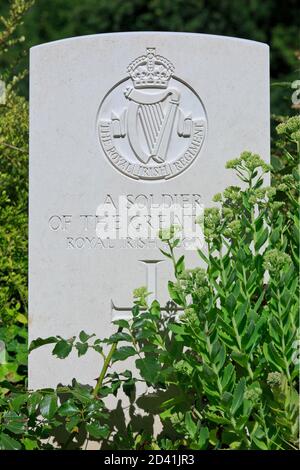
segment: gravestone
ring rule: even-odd
[[[30,59],[30,131],[29,312],[30,340],[59,334],[66,339],[76,335],[82,330],[107,338],[115,329],[111,320],[130,316],[133,289],[145,284],[151,293],[150,301],[156,297],[164,308],[168,300],[167,281],[173,278],[172,267],[159,250],[161,246],[155,234],[163,216],[157,214],[162,206],[182,208],[190,221],[205,207],[211,205],[212,196],[238,181],[232,171],[225,170],[225,162],[246,150],[258,153],[269,161],[269,50],[265,44],[240,39],[198,34],[152,32],[107,34],[73,38],[33,47]],[[99,358],[92,351],[78,360],[75,354],[62,361],[51,356],[48,347],[32,352],[29,363],[29,387],[33,388],[54,386],[58,383],[69,383],[73,377],[84,383],[93,383],[99,372]],[[186,244],[187,263],[191,268],[200,262],[192,245]],[[142,214],[131,215],[138,208]]]

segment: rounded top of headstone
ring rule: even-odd
[[[103,33],[88,35],[76,36],[57,40],[46,43],[39,44],[34,46],[30,48],[31,50],[42,47],[49,46],[58,46],[62,44],[70,43],[76,41],[85,41],[93,39],[112,39],[119,36],[129,37],[144,36],[154,36],[158,37],[169,36],[175,36],[179,38],[184,37],[188,37],[208,40],[215,41],[229,41],[250,46],[269,48],[269,45],[265,43],[248,39],[229,36],[216,35],[200,33],[182,32],[154,31],[134,31],[132,32],[125,32]]]

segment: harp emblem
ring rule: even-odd
[[[127,68],[128,78],[112,89],[100,106],[98,122],[98,134],[102,147],[112,164],[128,176],[137,179],[168,179],[180,173],[191,164],[199,152],[205,135],[206,125],[205,110],[197,94],[190,88],[174,76],[174,65],[166,58],[156,54],[155,48],[147,48],[146,53],[131,62]],[[198,114],[194,117],[191,111],[187,110],[188,100],[192,105],[193,110]],[[181,103],[184,98],[187,103]],[[178,148],[181,153],[178,156]]]
[[[128,109],[128,137],[132,148],[138,160],[145,164],[152,160],[157,163],[162,163],[166,161],[168,147],[174,123],[176,113],[180,99],[180,95],[176,89],[168,89],[162,92],[148,93],[134,89],[130,89],[125,92],[126,97],[130,103]],[[144,148],[141,144],[144,139]]]

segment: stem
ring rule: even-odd
[[[93,397],[96,398],[105,378],[106,374],[111,362],[112,357],[117,347],[118,343],[118,341],[114,342],[116,343],[112,343],[110,350],[103,364],[103,366],[98,379],[95,387],[93,391]],[[117,333],[118,331],[118,333],[122,331],[122,327],[119,327]]]
[[[234,317],[232,320],[233,328],[235,333],[236,339],[239,349],[240,352],[242,352],[241,338],[238,331],[237,325]]]
[[[64,449],[68,450],[67,449],[70,443],[72,443],[73,439],[74,438],[76,433],[75,432],[71,432],[71,433],[68,438],[66,442],[64,443],[63,448]]]
[[[247,369],[250,377],[253,382],[254,375],[250,364],[248,361],[247,365]]]
[[[177,278],[176,260],[174,253],[174,250],[169,240],[168,243],[168,244],[170,252],[171,255],[174,268],[175,277]]]
[[[134,347],[135,347],[137,354],[138,355],[141,360],[142,358],[139,346],[134,337],[133,331],[132,331],[130,327],[130,334],[132,341]]]
[[[16,150],[23,153],[27,153],[26,150],[23,149],[15,146],[11,144],[1,141],[0,140],[0,145],[7,147],[13,150]]]
[[[224,266],[223,260],[222,247],[220,247],[219,251],[219,255],[221,270],[221,277],[224,288],[226,289],[227,283],[227,278]]]
[[[253,207],[251,207],[250,215],[251,219],[251,225],[253,233],[253,241],[254,255],[255,257],[258,253],[256,249],[257,238],[257,234],[255,224],[255,212]]]

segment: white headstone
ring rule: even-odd
[[[141,229],[137,239],[133,233],[133,220],[129,233],[123,232],[127,225],[122,218],[128,209],[135,203],[154,210],[160,204],[178,204],[187,210],[192,206],[193,216],[201,206],[209,206],[213,195],[231,184],[238,184],[233,173],[225,169],[225,162],[246,150],[259,153],[265,160],[269,160],[269,49],[265,44],[240,39],[198,34],[152,32],[108,34],[67,39],[31,48],[30,73],[30,261],[29,277],[30,340],[57,334],[69,338],[83,330],[105,337],[113,333],[112,319],[128,315],[132,304],[132,290],[145,284],[164,306],[168,299],[167,280],[173,278],[172,267],[159,251],[160,244],[149,233],[151,222]],[[58,383],[69,383],[74,376],[82,382],[93,383],[99,372],[99,361],[92,351],[79,360],[75,354],[62,361],[51,356],[47,347],[31,353],[29,368],[29,384],[32,388],[54,386]],[[194,266],[199,262],[194,250],[186,250],[187,264]],[[103,207],[112,218],[108,228],[103,222]]]

